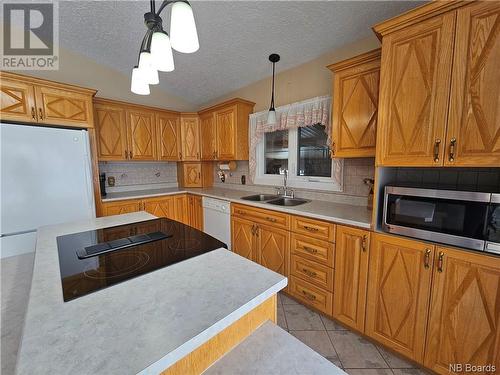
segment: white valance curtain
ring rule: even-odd
[[[328,138],[328,143],[331,144],[331,125],[330,120],[331,100],[331,96],[321,96],[294,103],[276,108],[276,114],[277,120],[276,124],[267,124],[268,110],[250,114],[250,132],[249,161],[250,177],[253,181],[256,170],[256,150],[257,144],[261,141],[266,133],[273,132],[279,130],[291,129],[310,126],[318,124],[324,125]]]

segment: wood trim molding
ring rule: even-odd
[[[327,68],[334,72],[337,72],[348,68],[352,68],[359,65],[369,62],[381,59],[381,48],[378,48],[367,52],[353,57],[346,60],[339,61],[339,62],[328,65]]]
[[[241,98],[235,98],[217,104],[200,110],[196,113],[201,114],[207,112],[214,111],[214,110],[228,106],[237,104],[247,106],[253,108],[255,105],[255,103]]]
[[[4,71],[0,71],[0,78],[5,77],[13,80],[17,80],[25,82],[29,81],[30,83],[65,90],[73,90],[81,93],[88,94],[94,96],[97,92],[97,90],[92,89],[70,84],[63,83],[44,79],[38,78],[31,76],[15,73]]]
[[[166,113],[174,115],[180,115],[180,112],[166,109],[162,108],[154,107],[138,104],[121,101],[117,100],[104,98],[100,97],[94,97],[93,102],[99,104],[103,104],[123,106],[129,107],[142,110],[159,111],[163,113]]]
[[[175,363],[160,374],[163,375],[201,374],[211,365],[241,342],[265,322],[270,320],[276,323],[277,319],[277,296],[274,295],[242,317],[231,325],[186,356]]]
[[[374,25],[372,29],[380,40],[386,35],[393,32],[424,21],[441,14],[466,5],[472,2],[472,0],[458,0],[456,1],[434,1],[416,8],[408,11],[402,14]]]

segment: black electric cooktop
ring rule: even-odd
[[[64,302],[68,301],[138,276],[222,247],[227,248],[226,244],[192,227],[170,219],[163,218],[78,233],[57,237],[58,252]]]

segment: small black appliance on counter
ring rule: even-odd
[[[101,197],[106,197],[107,193],[106,192],[106,185],[105,187],[106,179],[106,174],[104,173],[100,173],[102,174],[99,174],[100,187],[100,191]]]

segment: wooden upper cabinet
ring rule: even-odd
[[[350,157],[364,157],[375,156],[376,134],[376,129],[378,110],[378,101],[381,49],[375,50],[329,66],[327,67],[334,73],[333,102],[333,134],[332,155],[343,158]]]
[[[201,160],[213,160],[217,159],[217,146],[216,148],[217,139],[214,113],[211,112],[200,115],[199,119],[200,123],[200,132],[201,154]]]
[[[249,150],[248,141],[248,132],[249,114],[253,111],[254,103],[242,99],[236,98],[203,110],[199,112],[201,124],[202,144],[202,160],[220,160],[224,161],[235,160],[248,160],[248,154]]]
[[[377,147],[377,164],[387,166],[442,166],[443,159],[453,56],[453,47],[455,24],[455,12],[448,12],[395,31],[383,36],[382,43],[382,52]]]
[[[370,260],[365,334],[413,360],[422,363],[424,354],[425,337],[433,266],[434,250],[434,245],[390,235],[376,234],[372,238]]]
[[[201,163],[182,163],[182,174],[181,172],[182,179],[182,183],[183,187],[202,187],[202,167]]]
[[[236,138],[235,134],[236,130],[236,122],[237,110],[236,106],[232,106],[222,110],[215,111],[215,121],[216,125],[218,158],[221,160],[232,160],[236,158],[237,151],[236,150]]]
[[[337,226],[336,236],[334,288],[333,297],[333,316],[342,323],[361,332],[364,332],[366,297],[368,269],[368,264],[370,232],[364,230],[342,226]]]
[[[496,367],[496,373],[500,367],[500,258],[467,252],[462,250],[437,247],[434,264],[434,273],[425,358],[425,366],[440,374],[447,374],[460,372],[450,372],[449,364],[459,363],[483,366],[489,364]],[[487,371],[478,371],[478,373],[487,373]]]
[[[96,134],[98,154],[99,160],[126,160],[128,156],[127,151],[127,136],[125,114],[123,107],[105,103],[95,102],[94,105]]]
[[[181,145],[180,122],[180,116],[176,114],[161,112],[156,113],[157,138],[158,160],[175,161],[181,160]]]
[[[35,104],[35,91],[32,83],[6,77],[2,71],[0,87],[0,117],[2,121],[12,121],[35,122],[37,121],[37,112]]]
[[[182,160],[187,161],[200,161],[200,143],[199,126],[198,115],[181,115],[181,131],[182,153]]]
[[[93,127],[92,100],[92,96],[68,90],[37,85],[35,88],[36,103],[38,108],[38,122],[49,124],[62,125],[77,125]]]
[[[450,110],[446,143],[445,165],[468,166],[500,166],[500,160],[500,44],[500,2],[496,1],[473,3],[457,10],[457,19]]]
[[[154,112],[148,110],[144,110],[133,108],[131,108],[126,110],[127,120],[127,125],[129,145],[129,158],[133,160],[155,160],[157,157],[157,144],[155,118]]]
[[[92,100],[96,91],[79,87],[16,74],[8,72],[1,72],[0,95],[1,117],[2,121],[18,121],[32,123],[38,123],[71,127],[90,128],[94,126]]]

